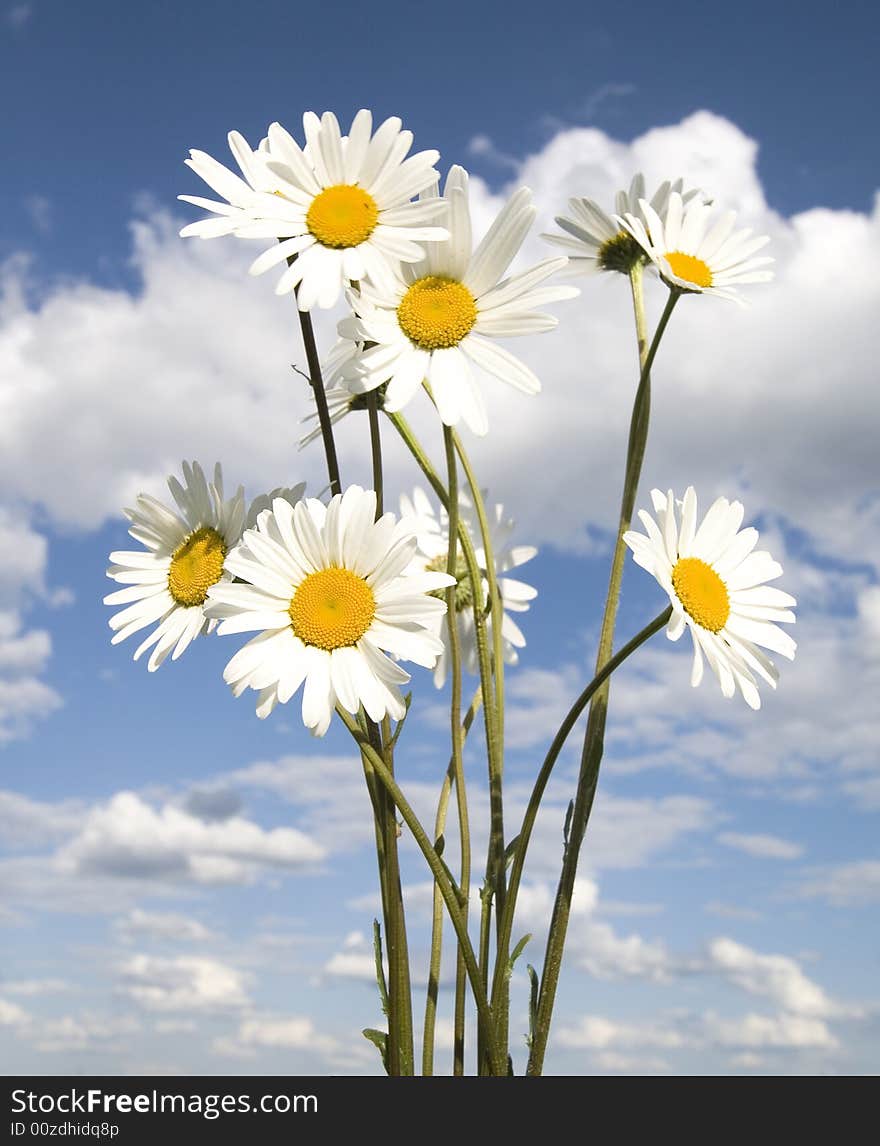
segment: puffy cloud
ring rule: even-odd
[[[263,867],[277,867],[295,870],[315,865],[326,855],[323,847],[300,831],[286,827],[267,831],[240,817],[208,823],[168,803],[157,811],[134,792],[119,792],[107,803],[91,808],[78,835],[61,848],[57,861],[62,870],[132,879],[185,880],[206,884],[249,883]]]
[[[18,1026],[28,1021],[28,1015],[19,1005],[0,998],[0,1026]]]
[[[677,124],[652,130],[624,144],[595,129],[564,129],[522,164],[509,186],[525,182],[534,189],[542,226],[550,226],[570,194],[589,194],[611,206],[613,192],[641,168],[651,182],[680,174],[742,212],[744,223],[772,234],[777,281],[755,291],[756,306],[747,312],[704,298],[685,298],[655,368],[655,431],[646,480],[679,487],[694,481],[703,495],[750,487],[749,512],[782,511],[833,556],[877,560],[879,547],[869,539],[880,504],[853,497],[871,471],[878,398],[872,379],[873,323],[880,287],[870,269],[880,242],[879,216],[816,208],[784,221],[767,207],[756,171],[757,145],[731,122],[702,111]],[[143,485],[156,491],[181,456],[221,456],[236,475],[267,489],[287,475],[296,418],[307,410],[306,391],[289,369],[301,357],[290,299],[274,299],[270,284],[244,275],[249,254],[240,243],[179,241],[172,221],[161,213],[133,224],[134,264],[143,280],[137,297],[70,281],[44,292],[39,310],[26,307],[21,260],[7,265],[4,323],[0,332],[0,404],[10,412],[0,423],[0,477],[13,496],[43,504],[56,520],[90,526],[113,514]],[[520,342],[525,357],[540,366],[545,393],[534,400],[489,387],[493,433],[479,447],[480,472],[512,506],[536,540],[577,543],[588,524],[610,527],[618,491],[606,474],[618,471],[632,391],[634,353],[626,334],[609,340],[608,331],[629,325],[625,284],[607,279],[586,283],[584,298],[563,308],[559,332]],[[495,196],[476,178],[472,182],[477,229],[484,227],[510,188]],[[507,447],[529,420],[529,467]],[[342,430],[355,470],[365,461],[364,442]],[[389,449],[390,484],[402,476],[403,454]],[[302,469],[318,479],[321,460],[314,452],[302,458]],[[333,317],[321,315],[318,330],[324,347],[332,335]],[[536,230],[522,257],[548,253]],[[82,476],[75,486],[61,478],[73,468]],[[592,497],[570,497],[573,482]],[[660,290],[649,295],[652,311],[659,305]]]
[[[47,543],[45,537],[33,530],[22,516],[0,505],[0,552],[4,553],[0,567],[0,744],[27,735],[35,721],[46,716],[61,705],[61,697],[41,678],[46,671],[51,653],[51,637],[45,630],[24,630],[23,613],[34,600],[48,597],[45,582]]]
[[[826,1023],[820,1019],[790,1014],[771,1016],[750,1013],[740,1019],[726,1019],[709,1016],[706,1021],[706,1032],[713,1041],[724,1047],[745,1047],[754,1048],[835,1050],[839,1045],[839,1041],[830,1031]]]
[[[215,959],[204,956],[180,956],[169,958],[139,954],[126,961],[120,968],[121,984],[119,990],[149,1011],[220,1012],[239,1009],[249,1004],[245,977],[242,972]]]
[[[30,847],[62,839],[77,830],[81,824],[84,808],[80,801],[71,800],[54,803],[34,800],[14,792],[0,790],[0,840],[7,847],[26,845]]]
[[[718,937],[709,944],[710,967],[719,971],[747,993],[769,998],[782,1010],[792,1015],[823,1018],[852,1014],[852,1010],[833,1002],[819,985],[809,979],[795,960],[783,955],[759,953],[728,938]]]
[[[686,1044],[685,1036],[673,1024],[655,1023],[637,1024],[617,1021],[596,1015],[583,1016],[575,1026],[564,1026],[559,1029],[557,1039],[562,1046],[573,1048],[603,1050],[620,1047],[636,1047],[679,1048]]]

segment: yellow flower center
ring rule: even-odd
[[[324,246],[337,249],[353,247],[365,241],[372,233],[378,221],[378,207],[372,196],[361,187],[354,185],[339,184],[324,189],[313,199],[306,216],[306,225],[313,236]]]
[[[168,576],[169,593],[177,604],[187,607],[202,605],[206,599],[208,589],[220,580],[227,549],[225,541],[215,529],[205,526],[193,532],[173,553]]]
[[[730,612],[730,602],[727,587],[716,571],[708,564],[698,558],[686,557],[678,560],[672,571],[673,588],[685,610],[697,624],[712,632],[718,633],[727,622]]]
[[[711,287],[713,280],[712,272],[706,262],[695,256],[679,251],[666,252],[665,257],[674,275],[701,288]]]
[[[400,327],[410,340],[422,349],[431,350],[455,346],[470,332],[477,319],[476,303],[472,294],[462,283],[444,276],[428,275],[418,280],[407,289],[396,311]]]
[[[304,643],[330,651],[339,648],[355,645],[368,629],[375,615],[376,605],[372,590],[362,578],[347,569],[336,567],[330,567],[308,575],[297,588],[288,610],[294,632]]]

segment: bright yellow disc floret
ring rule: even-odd
[[[318,571],[306,577],[297,588],[288,610],[294,632],[304,643],[330,651],[339,648],[355,645],[371,625],[376,612],[376,602],[370,586],[358,575],[345,568],[330,567]]]
[[[684,609],[695,622],[707,630],[717,633],[725,626],[730,613],[730,601],[727,587],[719,575],[710,565],[695,557],[685,557],[678,560],[672,571],[673,587]]]
[[[675,276],[680,279],[701,288],[707,288],[712,286],[713,280],[712,272],[706,262],[695,256],[678,251],[665,253],[665,258]]]
[[[177,604],[186,607],[202,605],[206,599],[208,589],[220,580],[227,549],[225,541],[217,531],[210,527],[202,527],[190,535],[173,553],[168,576],[169,593]]]
[[[472,293],[460,282],[444,276],[429,275],[418,280],[408,288],[397,309],[398,322],[401,329],[414,344],[423,349],[433,350],[455,346],[471,331],[477,319],[477,307]]]
[[[368,192],[356,185],[339,184],[324,189],[313,199],[306,216],[306,225],[313,236],[324,246],[337,249],[353,247],[367,240],[377,225],[379,211],[376,202]]]

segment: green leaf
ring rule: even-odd
[[[528,935],[524,935],[511,952],[508,961],[508,980],[513,973],[513,966],[524,950],[527,942],[533,938],[530,932]]]
[[[374,919],[373,924],[374,951],[377,982],[383,1014],[387,1017],[389,1012],[389,1003],[386,979],[385,978],[381,930],[378,920]]]
[[[442,855],[445,849],[445,836],[442,834],[435,839],[434,848],[439,858]]]
[[[520,838],[518,834],[507,846],[505,850],[504,857],[505,869],[507,869],[513,861]]]
[[[388,1073],[388,1037],[386,1032],[371,1028],[367,1028],[362,1031],[365,1038],[373,1044],[379,1051],[386,1073]]]

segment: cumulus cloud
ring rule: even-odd
[[[0,552],[4,553],[0,573],[0,744],[28,735],[34,722],[48,715],[62,704],[60,695],[43,680],[51,654],[51,637],[44,629],[24,629],[24,613],[34,601],[48,596],[45,581],[47,546],[46,538],[33,529],[20,513],[0,505]]]
[[[167,1011],[223,1012],[242,1008],[249,1004],[245,975],[240,971],[213,958],[202,956],[187,956],[165,957],[136,954],[120,966],[120,992],[148,1010]]]
[[[713,1041],[724,1047],[738,1047],[784,1049],[808,1049],[835,1050],[840,1043],[821,1019],[789,1014],[771,1016],[749,1013],[741,1018],[729,1019],[710,1017],[706,1020],[706,1031]]]
[[[779,954],[762,954],[728,938],[718,937],[709,944],[710,965],[747,993],[767,997],[782,1010],[794,1015],[822,1018],[853,1014],[852,1010],[832,1001],[820,986],[809,979],[794,959]]]
[[[78,835],[63,846],[57,857],[61,870],[131,879],[185,880],[206,884],[247,883],[265,866],[296,870],[315,865],[326,855],[323,847],[303,833],[291,828],[264,829],[238,816],[219,823],[208,823],[171,804],[155,809],[134,792],[119,792],[107,802],[91,809]]]
[[[603,1050],[620,1047],[652,1047],[672,1049],[685,1045],[685,1037],[673,1024],[655,1023],[645,1023],[639,1024],[620,1022],[596,1015],[586,1015],[575,1026],[563,1026],[558,1032],[558,1040],[562,1046],[574,1048]]]

